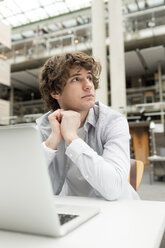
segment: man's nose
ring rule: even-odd
[[[87,89],[91,89],[93,84],[92,81],[87,78],[83,80],[83,88],[87,90]]]

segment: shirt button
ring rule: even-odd
[[[72,158],[72,154],[71,153],[69,154],[70,158]]]

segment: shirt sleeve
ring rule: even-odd
[[[123,188],[127,187],[128,182],[128,178],[130,167],[129,139],[129,132],[128,125],[126,119],[122,117],[115,121],[114,125],[109,128],[105,126],[104,138],[105,142],[103,146],[103,153],[101,156],[95,151],[86,143],[81,139],[76,139],[67,147],[66,151],[66,155],[77,165],[81,172],[83,176],[91,185],[94,188],[107,200],[114,200],[119,199],[122,192]]]
[[[42,142],[42,146],[43,150],[44,150],[48,165],[51,163],[54,158],[57,151],[58,150],[54,150],[46,146],[45,142]]]

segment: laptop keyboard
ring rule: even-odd
[[[60,223],[62,225],[75,218],[79,216],[78,215],[74,215],[64,214],[58,214]]]

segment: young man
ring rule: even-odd
[[[124,116],[119,113],[100,103],[95,101],[95,91],[98,87],[99,76],[101,71],[101,65],[90,56],[81,52],[76,52],[55,56],[47,60],[42,69],[40,80],[40,89],[42,96],[50,110],[50,111],[37,120],[37,124],[41,132],[44,147],[48,162],[48,167],[53,189],[55,194],[75,196],[100,197],[109,200],[132,199],[139,199],[138,195],[128,182],[130,166],[129,145],[129,131],[127,122]]]

